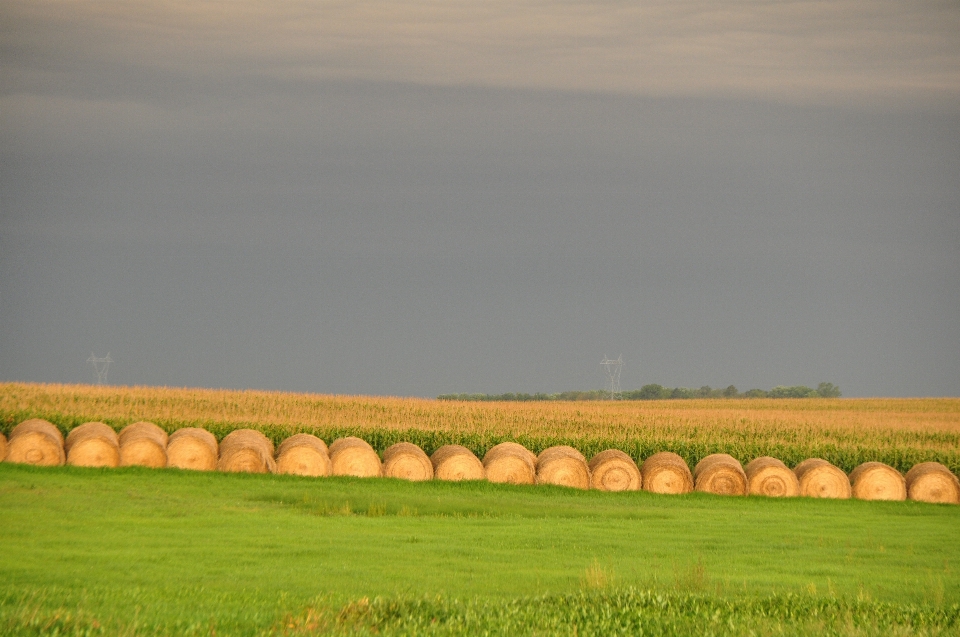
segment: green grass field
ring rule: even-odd
[[[3,464],[0,468],[3,549],[0,553],[0,634],[302,634],[323,631],[431,634],[491,632],[497,634],[641,634],[803,634],[814,630],[845,634],[958,634],[960,630],[960,507],[909,502],[826,501],[588,492],[477,483],[405,483],[400,481],[180,472],[175,470],[42,468]]]

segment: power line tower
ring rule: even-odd
[[[106,383],[109,364],[113,362],[108,352],[104,358],[98,358],[92,353],[90,358],[86,361],[92,363],[97,375],[97,384],[102,385]]]
[[[608,377],[610,390],[610,396],[611,400],[617,400],[622,399],[622,393],[620,383],[620,376],[623,363],[622,354],[615,360],[611,360],[605,356],[600,364],[604,369]]]

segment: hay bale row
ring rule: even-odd
[[[681,494],[695,491],[726,495],[761,495],[771,497],[805,497],[876,500],[909,500],[960,504],[960,480],[943,465],[932,461],[918,464],[905,475],[880,462],[865,462],[848,475],[822,458],[804,460],[792,470],[774,457],[757,457],[745,467],[729,454],[713,454],[702,459],[691,472],[684,459],[672,452],[660,452],[649,457],[638,467],[631,457],[616,448],[603,451],[589,461],[577,450],[568,446],[553,446],[537,455],[516,442],[502,442],[489,450],[481,460],[463,445],[443,445],[430,456],[414,444],[402,442],[387,448],[382,459],[366,441],[355,437],[340,438],[327,447],[323,440],[305,432],[288,437],[275,452],[273,442],[257,430],[241,429],[231,432],[218,444],[215,436],[201,428],[182,428],[170,435],[151,422],[135,422],[117,433],[103,422],[87,422],[71,430],[65,439],[55,426],[42,419],[31,419],[16,425],[8,439],[0,433],[0,460],[42,466],[68,465],[92,467],[140,466],[236,472],[279,473],[318,477],[323,476],[390,477],[414,481],[435,479],[455,481],[476,480],[514,484],[550,484],[574,488],[613,491],[643,490],[666,494]]]

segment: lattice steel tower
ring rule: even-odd
[[[605,356],[600,364],[604,369],[609,379],[610,395],[611,400],[618,400],[622,398],[622,393],[620,383],[620,376],[623,363],[622,354],[615,360],[611,360]]]
[[[86,361],[92,363],[97,375],[97,384],[102,385],[106,383],[109,364],[113,362],[108,352],[104,358],[98,358],[92,353],[90,358]]]

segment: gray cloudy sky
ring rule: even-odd
[[[848,395],[960,395],[960,6],[955,1],[509,2],[13,2],[0,5],[0,380],[91,382],[95,377],[86,357],[111,353],[111,383],[431,396],[451,392],[557,391],[601,386],[600,358],[624,354],[623,388],[650,383],[749,387],[834,382]]]

